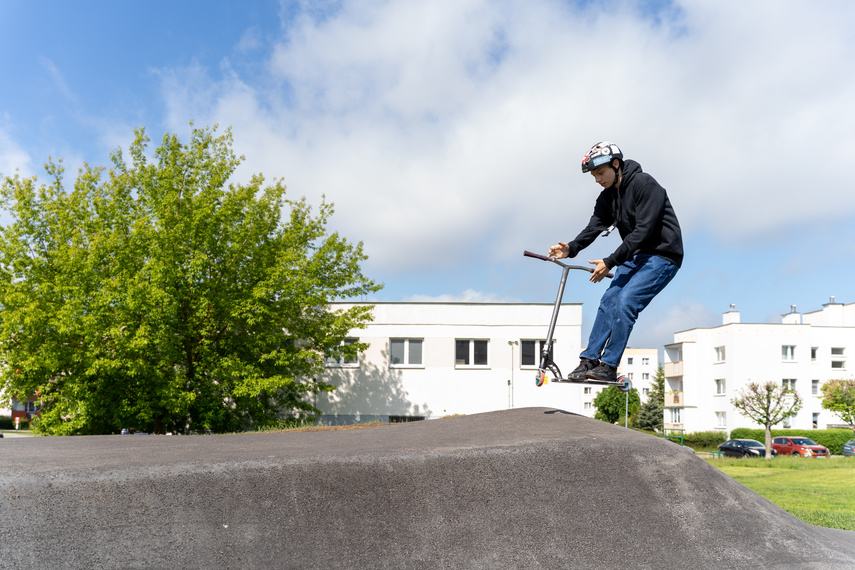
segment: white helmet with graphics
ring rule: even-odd
[[[616,144],[609,141],[603,141],[594,145],[583,158],[582,165],[582,172],[587,173],[604,164],[611,164],[614,159],[618,159],[622,165],[623,161],[623,155],[620,149]]]

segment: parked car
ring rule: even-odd
[[[855,439],[851,439],[845,443],[842,448],[842,454],[845,456],[855,456]]]
[[[719,451],[723,452],[723,455],[727,457],[765,457],[765,453],[766,449],[764,444],[752,439],[731,439],[718,446]],[[772,448],[771,454],[776,456],[776,451]]]
[[[809,438],[801,437],[775,437],[772,441],[772,446],[779,454],[786,455],[799,455],[803,457],[828,457],[830,454],[828,448],[818,444]]]

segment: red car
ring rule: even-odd
[[[801,437],[776,437],[772,439],[772,447],[780,455],[799,455],[803,457],[829,457],[829,450],[824,446],[818,444],[809,438]]]

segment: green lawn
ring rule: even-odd
[[[855,457],[837,457],[817,459],[785,456],[766,460],[762,458],[728,459],[708,459],[709,463],[770,501],[809,524],[847,530],[855,530]]]

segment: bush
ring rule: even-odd
[[[718,445],[726,441],[726,433],[719,431],[704,431],[685,434],[684,437],[684,444],[696,449],[716,449]]]
[[[807,430],[779,429],[773,429],[771,432],[772,437],[786,436],[791,437],[806,437],[828,448],[830,453],[834,455],[841,455],[843,444],[850,439],[855,438],[852,431],[845,429]],[[735,439],[754,439],[763,443],[765,439],[765,429],[737,428],[731,432],[731,437]]]

